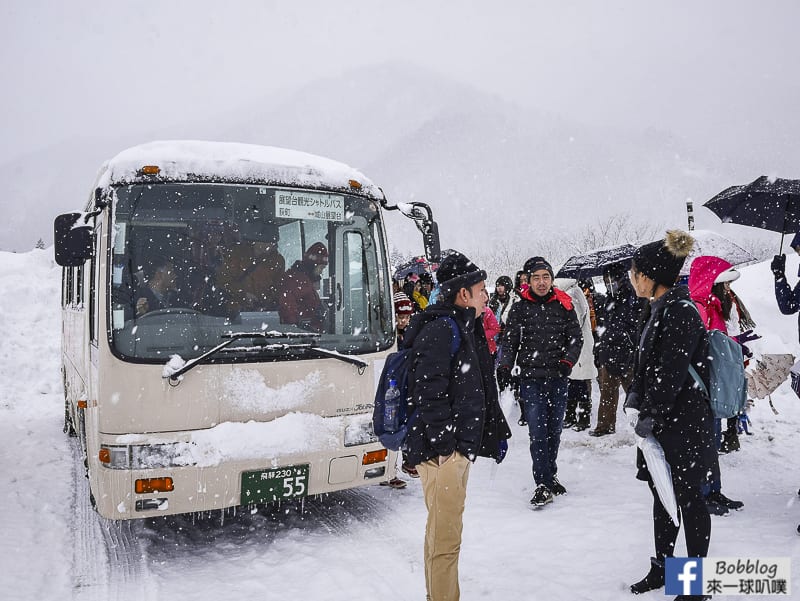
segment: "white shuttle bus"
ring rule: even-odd
[[[65,394],[65,432],[79,437],[94,506],[105,519],[127,519],[259,505],[365,485],[393,477],[395,457],[381,446],[372,432],[371,419],[376,380],[395,339],[384,212],[394,208],[415,221],[432,261],[439,256],[438,230],[427,205],[416,202],[389,206],[381,190],[356,170],[335,161],[295,151],[251,145],[187,141],[151,143],[125,150],[103,166],[84,211],[60,215],[55,222],[55,259],[63,268],[62,305],[62,366]]]

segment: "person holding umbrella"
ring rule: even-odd
[[[775,295],[780,312],[786,315],[790,315],[800,311],[800,281],[793,288],[789,285],[785,273],[786,254],[775,255],[771,263],[771,267],[775,280]],[[793,238],[790,245],[800,255],[800,231]],[[800,338],[800,314],[798,330]]]
[[[692,237],[685,231],[667,231],[665,239],[638,247],[633,258],[629,276],[638,297],[649,299],[649,303],[645,308],[645,322],[634,356],[633,378],[625,400],[626,414],[632,414],[636,434],[644,438],[653,437],[661,446],[671,471],[674,494],[683,524],[687,555],[693,557],[706,557],[711,534],[711,521],[701,489],[713,452],[713,417],[708,399],[689,374],[690,364],[707,383],[709,379],[707,363],[708,341],[705,327],[684,286],[675,286],[681,268],[693,245]],[[632,593],[639,594],[662,587],[665,581],[664,560],[673,554],[679,530],[661,501],[654,479],[642,453],[637,450],[638,479],[648,482],[653,496],[653,524],[655,556],[651,558],[651,568],[645,577],[629,587]],[[679,596],[678,599],[703,599],[707,597]]]

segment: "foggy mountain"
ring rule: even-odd
[[[436,73],[404,63],[389,62],[248,102],[227,114],[211,116],[201,123],[171,124],[140,138],[112,139],[87,129],[87,137],[66,142],[0,166],[0,184],[7,217],[0,226],[0,250],[29,250],[40,237],[52,243],[52,218],[58,213],[83,207],[100,164],[127,146],[156,139],[188,138],[246,142],[293,148],[330,157],[357,167],[383,188],[391,202],[415,200],[429,203],[440,226],[443,247],[482,248],[493,246],[498,239],[531,247],[532,241],[554,232],[562,235],[613,214],[630,214],[634,220],[659,220],[675,226],[685,225],[685,201],[689,196],[700,203],[728,185],[749,181],[761,173],[734,172],[725,156],[708,157],[667,132],[613,130],[569,120],[558,115],[526,109]],[[392,245],[409,252],[419,252],[421,241],[412,224],[394,212],[386,218]]]

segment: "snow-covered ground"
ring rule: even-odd
[[[425,512],[418,480],[399,491],[378,486],[306,500],[304,509],[296,506],[199,521],[186,516],[105,526],[86,506],[86,482],[74,461],[73,444],[62,432],[63,406],[59,369],[60,324],[59,319],[60,276],[50,249],[22,254],[0,253],[0,560],[0,598],[34,601],[77,599],[190,599],[197,601],[252,599],[347,600],[351,599],[422,600],[425,596],[422,553]],[[516,425],[517,409],[509,409],[514,434],[506,461],[500,467],[485,459],[475,463],[470,477],[460,567],[463,599],[631,600],[627,585],[645,575],[652,552],[651,498],[646,486],[634,478],[634,438],[621,419],[615,436],[595,439],[584,433],[564,432],[558,475],[570,492],[540,512],[529,509],[532,487],[526,430]],[[744,511],[714,520],[710,556],[791,557],[793,589],[800,587],[800,539],[795,532],[800,516],[797,492],[800,485],[800,401],[785,382],[772,396],[777,415],[764,399],[751,412],[753,436],[741,436],[742,451],[721,457],[724,493],[746,502]],[[798,354],[797,317],[778,314],[768,264],[748,266],[734,287],[749,307],[763,339],[751,345],[755,351]],[[796,274],[798,257],[789,257],[787,273]],[[663,590],[639,598],[664,599]]]

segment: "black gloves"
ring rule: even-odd
[[[498,386],[501,391],[506,389],[510,387],[512,382],[511,368],[507,366],[500,366],[497,370],[497,378]]]
[[[734,340],[740,344],[743,345],[747,343],[761,338],[761,336],[754,333],[752,329],[748,329],[740,334],[732,337]]]
[[[786,254],[781,254],[779,255],[775,255],[771,263],[770,267],[774,275],[775,279],[785,278],[785,272]]]
[[[761,336],[754,333],[752,329],[749,329],[744,332],[738,335],[732,337],[735,341],[741,345],[742,351],[745,358],[752,358],[753,354],[746,344],[747,343],[761,338]]]
[[[639,436],[645,438],[650,434],[652,434],[655,423],[654,418],[650,416],[644,417],[640,416],[634,428],[635,433]]]
[[[569,376],[572,370],[573,365],[568,361],[563,359],[559,361],[558,367],[558,371],[560,376],[565,378]]]

